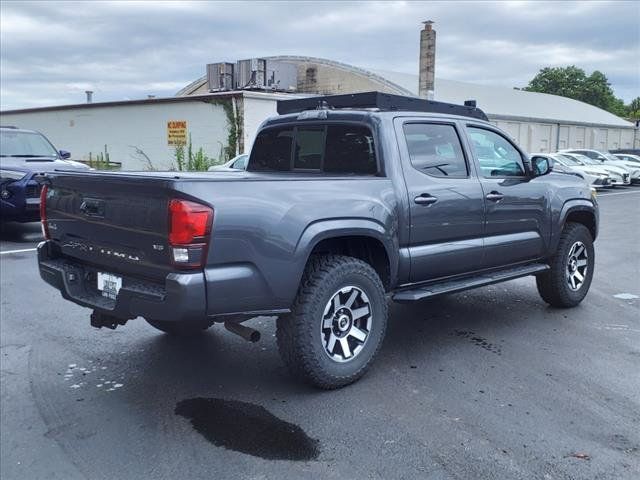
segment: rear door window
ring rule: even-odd
[[[377,166],[374,139],[370,129],[364,126],[348,125],[329,125],[327,129],[324,171],[330,173],[342,173],[372,175],[377,172]]]
[[[459,178],[468,176],[467,164],[462,149],[460,140],[453,125],[420,123],[410,123],[403,126],[411,163],[414,168],[423,173],[439,177],[455,177]]]

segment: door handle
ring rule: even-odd
[[[414,201],[416,204],[423,205],[429,205],[433,204],[438,201],[437,197],[432,196],[428,194],[420,194],[422,195],[414,197]]]
[[[504,197],[504,195],[496,191],[493,191],[486,195],[486,199],[495,202],[497,202],[503,199]]]

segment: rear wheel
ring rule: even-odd
[[[293,374],[307,382],[321,388],[332,389],[344,386],[359,379],[370,366],[382,343],[386,329],[388,309],[383,286],[379,277],[370,265],[359,259],[337,255],[325,255],[312,258],[308,264],[291,314],[280,317],[277,323],[277,340],[280,353],[286,365]]]
[[[593,241],[590,231],[583,224],[567,223],[563,231],[556,252],[550,262],[551,269],[536,277],[537,288],[543,300],[553,306],[563,308],[574,307],[582,301],[588,292],[594,272],[595,259]]]
[[[214,323],[209,321],[190,321],[186,322],[176,321],[161,321],[145,319],[150,325],[159,330],[171,335],[178,336],[187,336],[199,334],[209,328]]]

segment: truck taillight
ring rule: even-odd
[[[174,199],[169,202],[169,238],[172,260],[175,265],[183,267],[202,267],[206,259],[206,253],[210,235],[214,212],[212,208],[195,202],[179,199]]]
[[[40,196],[40,204],[39,208],[41,221],[42,233],[45,240],[49,240],[50,238],[46,212],[46,201],[48,189],[48,185],[43,185],[41,189]]]

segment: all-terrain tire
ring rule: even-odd
[[[161,331],[173,336],[189,336],[199,334],[208,329],[214,322],[208,321],[194,321],[190,322],[168,321],[161,321],[145,319],[148,324]]]
[[[293,375],[314,386],[325,389],[334,389],[350,384],[363,376],[372,363],[381,346],[386,331],[388,308],[383,285],[376,271],[364,261],[353,257],[332,254],[311,257],[307,265],[291,313],[277,318],[277,343],[282,359]],[[342,353],[333,355],[327,351],[333,329],[326,329],[327,318],[332,319],[337,315],[341,321],[351,315],[350,325],[362,327],[364,320],[369,326],[364,344],[349,335],[349,331],[339,332],[337,322],[335,327],[337,332],[348,337],[347,354],[342,348],[344,339],[339,339],[340,345],[332,348]],[[336,296],[348,313],[338,316]],[[349,307],[354,307],[353,312],[346,307],[353,293],[355,299]],[[361,317],[363,309],[368,307],[369,314]],[[341,354],[346,357],[335,361]],[[347,360],[348,353],[354,356]]]
[[[561,234],[557,249],[550,261],[550,270],[538,275],[536,281],[538,291],[543,300],[554,307],[565,308],[575,307],[582,301],[588,292],[593,277],[595,262],[593,239],[589,230],[582,224],[570,222],[565,225]],[[572,249],[576,244],[583,245],[586,251],[587,268],[583,281],[577,290],[572,287],[568,276],[571,269],[570,263],[572,254]]]

